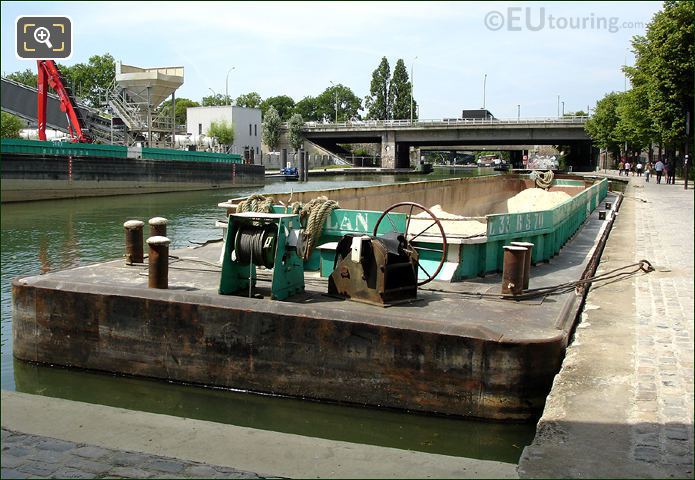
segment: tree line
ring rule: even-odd
[[[287,122],[293,114],[300,114],[305,121],[344,121],[362,118],[362,112],[366,111],[366,119],[410,119],[410,112],[412,85],[403,60],[398,58],[392,77],[387,58],[383,57],[379,65],[372,74],[369,95],[362,99],[355,94],[351,88],[340,83],[329,86],[321,93],[315,96],[308,95],[297,101],[287,95],[272,96],[264,99],[255,91],[242,94],[234,98],[219,94],[205,96],[199,101],[186,98],[177,98],[175,103],[175,118],[177,124],[185,124],[187,107],[216,106],[232,104],[249,108],[260,108],[264,117],[270,107],[274,108],[283,122]],[[91,56],[87,62],[69,66],[57,64],[68,86],[74,94],[91,106],[99,107],[107,91],[113,83],[115,75],[115,62],[113,56],[107,54]],[[32,68],[8,74],[7,78],[33,87],[37,86],[37,74]],[[162,103],[162,108],[171,108],[171,99]],[[413,100],[414,118],[417,118],[417,102]]]
[[[616,159],[627,156],[630,151],[640,152],[648,148],[651,158],[653,145],[657,145],[660,152],[663,148],[667,156],[672,157],[677,149],[682,155],[686,142],[692,146],[692,125],[695,64],[694,30],[695,2],[670,0],[665,2],[661,11],[657,12],[647,27],[645,36],[633,36],[631,43],[635,58],[635,66],[624,66],[623,71],[630,81],[631,88],[623,92],[611,92],[598,101],[593,114],[586,124],[586,130],[597,146],[612,153]]]

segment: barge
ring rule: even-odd
[[[8,202],[117,195],[213,189],[234,186],[258,186],[264,184],[264,166],[243,164],[240,155],[140,147],[128,147],[116,145],[88,144],[10,139],[1,139],[0,150],[2,158],[1,202]]]
[[[546,210],[514,213],[507,211],[511,197],[534,186],[528,176],[509,175],[295,193],[291,200],[308,202],[317,192],[339,202],[322,227],[317,249],[303,261],[301,287],[284,293],[278,301],[278,278],[294,286],[290,232],[299,218],[288,212],[290,197],[275,196],[271,214],[229,214],[227,240],[170,253],[168,289],[148,288],[147,265],[117,260],[13,281],[13,355],[22,360],[211,386],[329,401],[506,421],[528,421],[538,417],[562,360],[583,297],[576,292],[514,300],[499,296],[504,245],[514,240],[534,242],[530,286],[547,287],[583,278],[590,273],[614,214],[599,216],[599,205],[609,194],[606,180],[556,178],[549,190],[567,193],[569,199]],[[357,238],[374,231],[388,206],[405,199],[435,206],[485,226],[477,235],[456,234],[456,218],[442,220],[450,247],[440,259],[432,258],[444,238],[427,232],[412,243],[424,253],[419,261],[432,275],[434,263],[445,263],[432,281],[417,290],[417,297],[385,308],[328,295],[338,259],[336,243],[347,234]],[[279,235],[275,268],[232,269],[238,234],[234,222],[259,222],[261,218],[287,226],[287,236]],[[392,218],[397,229],[416,221],[412,213]],[[234,212],[241,198],[219,205]]]

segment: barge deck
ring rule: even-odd
[[[360,404],[500,420],[526,421],[538,417],[563,358],[582,299],[576,292],[526,301],[511,301],[469,293],[498,294],[502,277],[497,274],[456,283],[432,282],[418,292],[417,301],[384,308],[326,297],[327,281],[317,273],[306,272],[305,291],[284,301],[270,301],[268,277],[259,271],[256,293],[267,298],[218,295],[220,270],[217,264],[221,243],[171,252],[168,290],[147,289],[147,266],[128,266],[118,260],[13,281],[13,331],[15,356],[23,360],[205,385],[355,404]],[[599,243],[613,219],[613,211],[602,221],[595,210],[557,256],[531,270],[531,288],[542,287],[577,280],[592,268]]]

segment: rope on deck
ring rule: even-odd
[[[552,170],[548,170],[547,172],[534,171],[530,174],[531,178],[535,180],[536,186],[545,190],[548,190],[552,184],[554,178],[554,174]]]
[[[304,261],[307,261],[313,252],[320,237],[327,218],[334,209],[339,207],[339,203],[324,196],[320,196],[305,204],[301,204],[301,202],[295,202],[290,205],[291,213],[300,215],[300,221],[304,227],[302,235],[303,251],[301,255]]]
[[[656,270],[648,260],[644,259],[638,262],[614,269],[601,274],[579,280],[541,288],[529,289],[520,294],[515,295],[501,294],[494,294],[478,292],[452,291],[442,289],[426,288],[420,289],[430,291],[452,293],[483,298],[491,298],[517,301],[567,293],[573,291],[578,291],[595,283],[601,283],[594,288],[596,288],[629,278],[641,272],[647,274]]]
[[[236,213],[248,212],[271,213],[273,212],[274,197],[269,197],[259,194],[253,194],[246,199],[240,202],[239,203],[236,208]]]

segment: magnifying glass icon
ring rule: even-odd
[[[42,43],[52,49],[52,44],[50,41],[50,31],[45,27],[37,27],[34,32],[34,38],[38,43]]]

